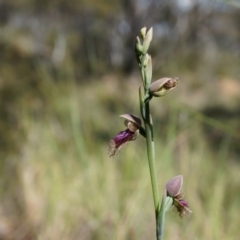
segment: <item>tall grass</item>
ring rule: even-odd
[[[138,113],[137,92],[133,93],[135,81],[131,79],[126,95],[120,99],[119,89],[125,83],[120,83],[114,79],[108,79],[83,85],[78,85],[74,82],[46,82],[46,90],[50,93],[48,106],[41,116],[37,117],[26,107],[21,108],[21,124],[27,131],[27,140],[22,143],[21,154],[13,156],[10,160],[17,162],[16,174],[6,173],[3,177],[8,179],[8,187],[13,189],[8,196],[9,202],[5,201],[1,209],[3,213],[0,222],[0,226],[5,226],[5,239],[78,239],[85,240],[94,239],[99,240],[114,239],[118,240],[127,239],[154,239],[155,218],[151,199],[151,188],[146,152],[144,148],[144,139],[139,138],[121,150],[121,154],[112,159],[108,158],[108,142],[111,136],[117,133],[123,123],[115,113],[126,112],[125,103],[132,102],[130,109],[132,113]],[[212,150],[202,130],[201,122],[196,118],[174,99],[169,103],[168,99],[160,104],[154,99],[153,109],[158,117],[155,121],[156,131],[156,148],[157,170],[163,174],[158,179],[161,192],[165,185],[164,179],[168,179],[179,174],[183,174],[185,194],[193,213],[189,218],[182,220],[176,217],[177,213],[173,211],[166,215],[165,239],[179,240],[226,239],[231,240],[239,238],[240,232],[239,226],[240,218],[239,212],[240,206],[240,164],[229,160],[230,144],[226,137],[217,151]],[[16,200],[14,205],[10,200],[14,192]],[[17,178],[20,189],[14,189]],[[5,189],[1,186],[1,196],[4,197]],[[16,202],[20,208],[15,209]]]

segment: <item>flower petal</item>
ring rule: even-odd
[[[115,155],[120,149],[123,145],[130,141],[134,140],[136,137],[138,132],[133,132],[128,129],[125,130],[120,132],[115,136],[115,137],[110,140],[109,147],[109,156],[111,157]]]

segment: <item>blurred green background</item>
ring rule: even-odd
[[[184,174],[184,196],[194,213],[182,221],[173,210],[167,214],[165,229],[165,239],[180,240],[200,240],[239,239],[240,203],[240,1],[171,0],[167,1],[125,0],[47,0],[0,0],[0,194],[0,240],[31,240],[35,239],[58,240],[154,239],[155,219],[145,142],[141,137],[127,145],[113,160],[108,157],[108,144],[110,139],[125,127],[118,115],[125,113],[139,115],[138,91],[141,81],[134,55],[134,41],[142,26],[153,27],[154,37],[150,50],[153,60],[153,80],[163,77],[179,77],[180,81],[178,87],[164,98],[152,100],[152,110],[155,129],[158,180],[161,194],[167,181],[175,175]]]

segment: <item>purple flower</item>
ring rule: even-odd
[[[177,176],[175,176],[175,177],[169,180],[169,181],[166,185],[167,196],[171,197],[173,200],[173,205],[177,210],[181,218],[188,215],[192,212],[189,208],[188,204],[183,198],[182,183],[183,185],[183,176],[181,175]]]
[[[124,114],[119,116],[125,119],[125,122],[124,122],[127,128],[127,129],[118,133],[115,137],[110,140],[109,149],[109,156],[111,157],[115,155],[120,149],[121,147],[130,141],[135,140],[139,132],[139,128],[141,127],[141,120],[137,117],[131,114]]]

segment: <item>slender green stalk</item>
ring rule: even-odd
[[[125,119],[125,124],[127,129],[118,133],[115,137],[110,140],[109,151],[109,155],[110,157],[114,156],[121,146],[127,142],[135,139],[139,132],[146,140],[147,152],[152,190],[155,210],[156,228],[156,240],[163,240],[163,235],[165,216],[166,211],[174,204],[178,211],[180,217],[191,212],[191,211],[188,207],[187,202],[183,200],[183,195],[181,190],[183,179],[182,174],[171,179],[166,185],[162,199],[161,206],[160,205],[159,191],[155,163],[155,150],[153,128],[153,124],[150,109],[150,100],[154,97],[161,97],[177,86],[178,78],[171,78],[165,77],[152,82],[152,58],[148,53],[148,49],[152,40],[153,32],[151,27],[147,32],[146,26],[140,30],[140,37],[136,36],[135,52],[142,79],[142,85],[139,89],[139,103],[141,115],[145,126],[143,128],[141,119],[131,114],[123,114],[119,116]]]
[[[150,174],[152,188],[154,204],[155,209],[156,227],[156,232],[157,240],[160,240],[162,235],[163,225],[161,222],[160,212],[160,205],[159,192],[158,188],[156,171],[155,160],[155,148],[154,141],[153,128],[153,124],[150,111],[150,105],[149,101],[145,101],[145,99],[140,99],[140,105],[143,121],[144,119],[146,138],[147,151]],[[158,231],[160,227],[161,231]],[[146,94],[146,90],[145,88],[145,92]],[[161,215],[165,215],[163,214],[165,213],[161,214]],[[144,76],[143,79],[144,81]]]
[[[159,236],[158,231],[158,227],[159,223],[158,222],[160,210],[159,190],[158,189],[157,179],[155,161],[155,150],[153,132],[152,120],[151,119],[149,102],[145,104],[145,109],[146,117],[144,120],[145,125],[146,137],[147,150],[149,167],[150,173],[151,181],[153,196],[155,211],[156,222],[157,240],[162,239],[157,236]]]
[[[144,119],[145,124],[146,138],[147,150],[149,166],[150,170],[151,180],[153,192],[154,201],[155,209],[159,208],[159,194],[157,184],[156,170],[155,163],[155,149],[153,136],[152,125],[151,117],[150,112],[150,107],[148,102],[145,106],[146,116],[145,121]]]
[[[139,88],[140,111],[144,122],[145,128],[145,133],[140,133],[146,137],[147,152],[150,174],[153,196],[155,210],[156,226],[156,234],[157,240],[162,240],[164,223],[165,209],[165,193],[162,202],[160,209],[159,187],[158,189],[156,170],[155,161],[155,151],[153,129],[153,124],[151,116],[150,107],[150,101],[153,96],[149,94],[149,90],[152,79],[152,63],[151,56],[147,54],[147,50],[151,41],[152,36],[152,28],[146,34],[146,29],[144,28],[142,29],[143,37],[143,46],[142,44],[143,51],[141,51],[140,43],[138,37],[137,41],[138,53],[137,57],[142,78],[143,86]]]

